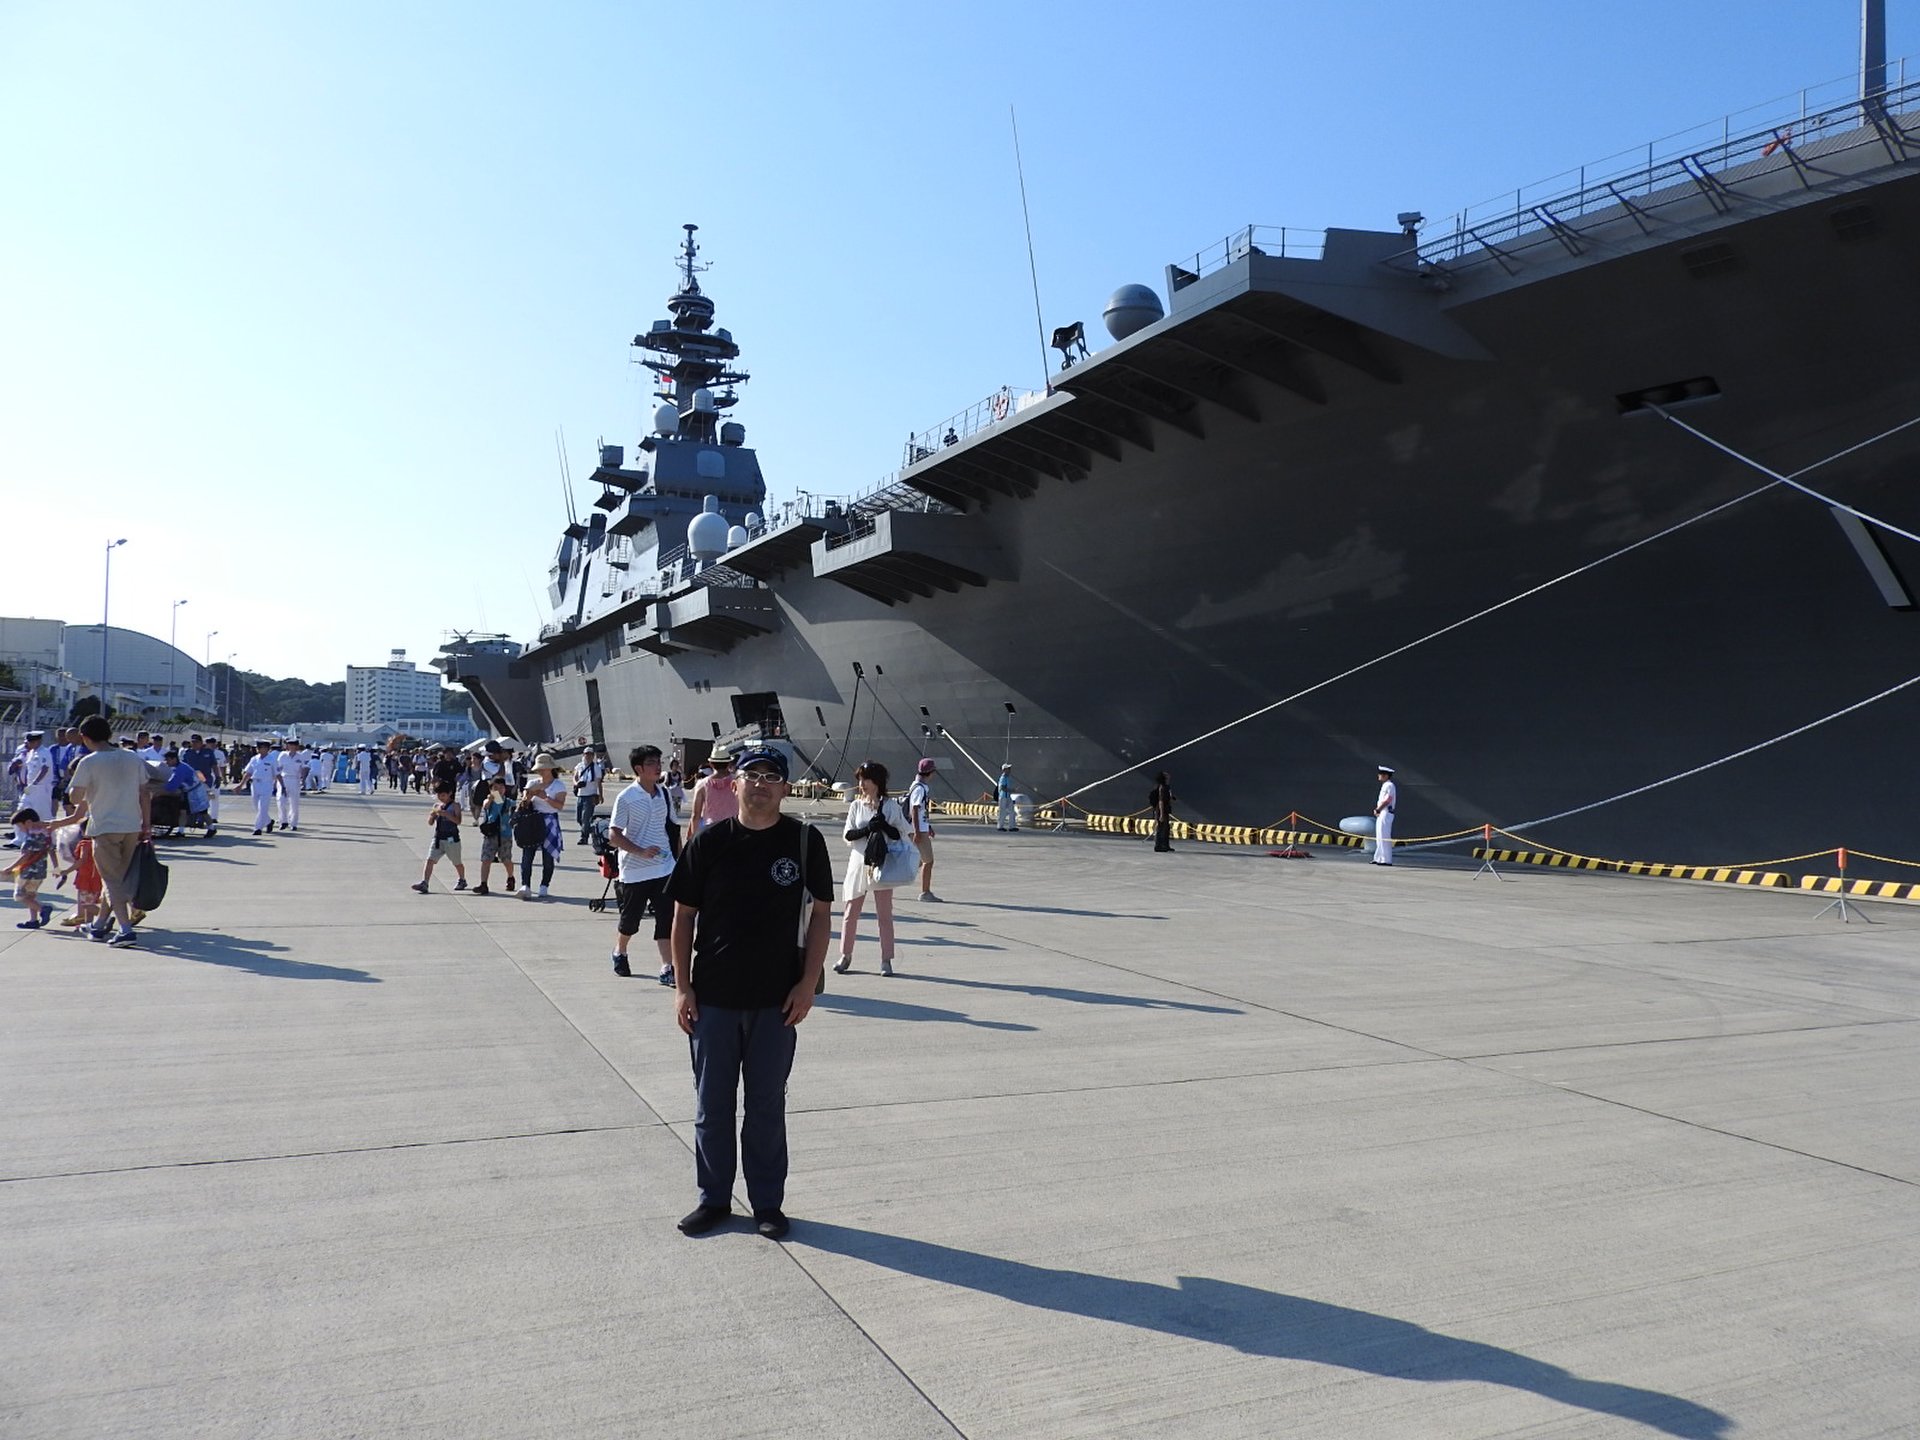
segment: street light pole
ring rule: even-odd
[[[173,703],[177,679],[177,613],[179,608],[188,602],[185,598],[173,602],[170,624],[169,653],[169,675],[168,698],[169,704]]]
[[[221,632],[214,630],[207,633],[205,641],[204,652],[205,658],[204,667],[209,670],[210,701],[217,701],[217,697],[214,693],[213,688],[214,682],[211,673],[211,640]],[[210,707],[217,711],[217,703]],[[197,683],[195,697],[197,702]]]
[[[229,652],[224,662],[227,671],[224,698],[224,703],[220,706],[222,728],[232,728],[232,690],[233,660],[238,652]]]
[[[108,647],[110,602],[110,573],[112,550],[127,543],[125,537],[106,543],[103,589],[102,650],[100,696],[102,718],[108,718],[110,707]]]

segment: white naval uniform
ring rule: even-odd
[[[356,761],[360,793],[364,795],[373,793],[375,786],[375,772],[374,759],[371,753],[363,750],[357,754]]]
[[[278,771],[281,782],[279,805],[279,820],[281,825],[288,828],[297,828],[299,822],[301,793],[305,766],[300,749],[288,748],[282,750],[278,763]]]
[[[50,754],[44,744],[38,748],[23,752],[21,759],[20,785],[21,791],[18,808],[31,808],[38,814],[42,822],[49,822],[59,817],[54,814],[54,767]]]
[[[264,831],[272,822],[272,804],[275,778],[278,772],[277,758],[270,752],[257,753],[245,763],[243,774],[249,782],[254,803],[256,831]]]
[[[1377,802],[1378,810],[1376,821],[1376,844],[1372,864],[1392,865],[1391,841],[1395,808],[1397,804],[1397,789],[1392,779],[1382,782]]]

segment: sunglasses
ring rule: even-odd
[[[785,784],[784,778],[775,773],[757,772],[749,770],[742,772],[739,778],[745,782],[762,785]]]

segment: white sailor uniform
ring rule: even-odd
[[[281,783],[279,806],[279,824],[289,829],[298,829],[301,795],[305,766],[302,750],[291,746],[282,750],[278,764],[278,771]]]
[[[242,772],[250,784],[250,791],[254,801],[256,834],[272,825],[272,803],[275,779],[278,772],[278,762],[273,752],[257,753],[247,761]]]
[[[1393,864],[1391,847],[1394,816],[1397,803],[1397,787],[1390,777],[1382,781],[1376,806],[1376,843],[1372,864],[1388,866]]]

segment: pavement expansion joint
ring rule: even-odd
[[[224,1156],[13,1176],[0,1176],[0,1185],[22,1184],[43,1181],[267,1163],[477,1145],[586,1134],[617,1133],[666,1128],[667,1122],[657,1118],[631,1124],[580,1126],[476,1136],[393,1142],[385,1144],[251,1155]]]

